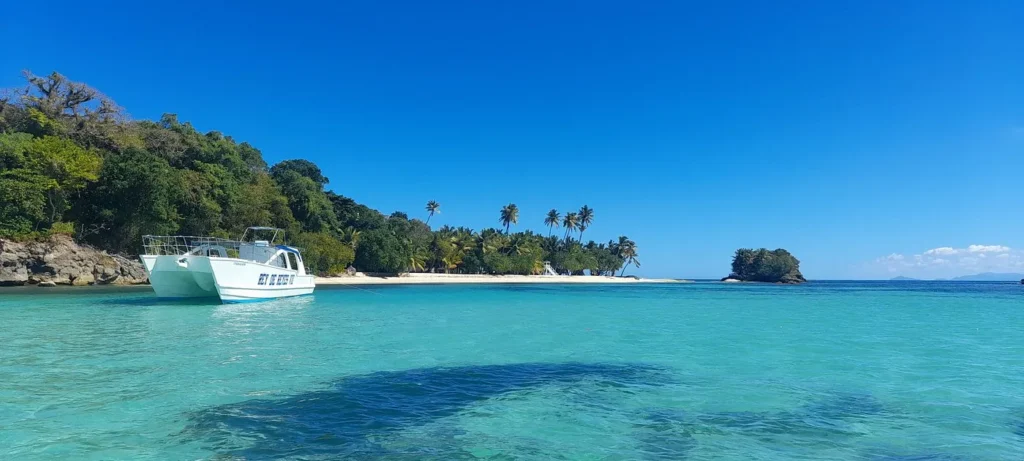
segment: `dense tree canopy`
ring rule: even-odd
[[[399,212],[387,215],[325,188],[330,182],[317,165],[305,159],[290,159],[269,166],[258,149],[216,131],[202,133],[173,114],[164,114],[158,121],[130,120],[118,105],[97,90],[56,73],[44,76],[26,73],[26,86],[0,96],[0,237],[30,239],[54,233],[73,233],[76,240],[118,253],[135,253],[141,249],[141,237],[146,234],[181,234],[238,238],[247,226],[271,226],[285,229],[291,243],[303,248],[308,269],[319,274],[335,274],[350,264],[365,272],[435,271],[452,273],[541,274],[546,260],[561,274],[613,274],[631,264],[638,266],[635,243],[625,237],[603,244],[579,241],[595,215],[589,205],[564,215],[553,209],[539,219],[549,228],[565,226],[565,238],[510,231],[520,220],[519,207],[510,203],[500,209],[500,229],[430,228],[428,223]],[[430,200],[425,207],[427,221],[440,212],[440,203]],[[580,239],[574,240],[571,234],[578,231]]]
[[[799,270],[799,261],[786,250],[778,249],[772,251],[762,248],[757,250],[749,249],[740,249],[736,251],[732,264],[732,273],[728,278],[746,281],[781,283],[800,283],[806,281]]]
[[[328,233],[304,233],[294,240],[295,244],[305,249],[303,256],[304,263],[308,272],[320,275],[330,275],[337,274],[345,270],[347,266],[353,262],[355,254],[351,247],[343,243]]]
[[[365,233],[360,239],[356,251],[355,263],[357,267],[366,272],[397,273],[405,270],[409,267],[412,254],[412,249],[402,238],[390,230],[386,229],[375,229]]]

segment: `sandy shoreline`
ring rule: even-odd
[[[564,284],[622,284],[655,283],[677,283],[681,281],[670,279],[639,279],[624,277],[591,276],[494,275],[409,273],[398,276],[380,277],[363,275],[331,277],[317,277],[314,282],[318,285],[371,285],[402,284],[539,284],[545,283]]]

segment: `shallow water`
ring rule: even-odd
[[[969,460],[1021,459],[1024,448],[1024,287],[1009,283],[820,282],[799,286],[696,284],[644,286],[427,286],[319,289],[313,296],[237,306],[156,301],[147,289],[45,291],[41,289],[0,291],[0,459],[381,459],[790,459]]]

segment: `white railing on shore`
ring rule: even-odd
[[[161,236],[147,235],[143,237],[144,255],[173,255],[200,254],[207,256],[206,252],[212,247],[222,247],[226,250],[238,251],[242,243],[241,241],[211,237],[185,236]]]

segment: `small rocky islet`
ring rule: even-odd
[[[721,279],[722,282],[755,282],[789,284],[799,284],[807,281],[799,270],[799,260],[784,249],[769,250],[762,248],[757,250],[749,249],[738,249],[734,256],[730,275]]]

